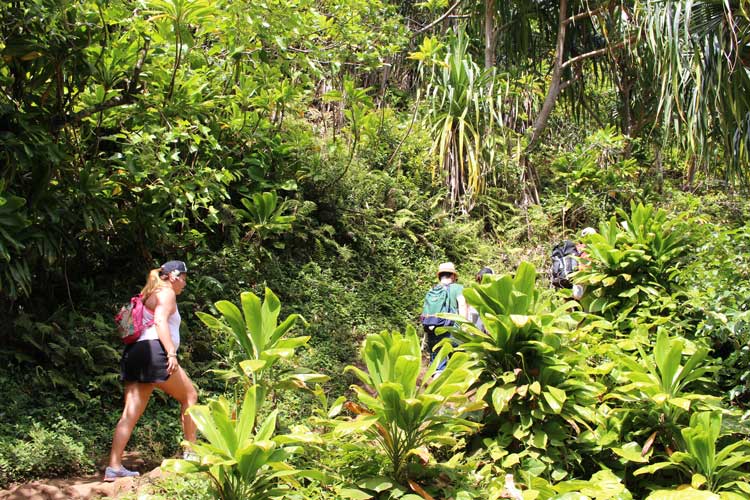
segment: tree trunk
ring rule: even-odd
[[[546,126],[547,122],[561,91],[561,82],[566,34],[567,0],[560,0],[559,17],[555,56],[551,80],[549,88],[540,112],[533,124],[532,136],[529,143],[526,148],[526,153],[534,148]]]
[[[663,194],[664,174],[664,170],[662,158],[662,148],[657,145],[656,150],[654,157],[654,161],[657,171],[657,194]]]
[[[631,157],[633,144],[633,120],[631,106],[631,99],[633,83],[625,76],[622,78],[625,80],[621,85],[620,93],[621,97],[622,113],[622,133],[626,136],[626,141],[623,153],[626,158]]]
[[[524,200],[536,204],[540,203],[537,185],[538,176],[535,168],[529,160],[528,154],[533,150],[540,138],[542,133],[546,127],[547,122],[562,89],[561,80],[563,68],[563,63],[567,23],[566,24],[568,0],[560,0],[559,16],[555,55],[551,80],[549,88],[540,112],[534,122],[530,141],[522,153],[520,163],[523,169],[522,180],[524,188]]]
[[[495,66],[495,38],[494,22],[495,0],[485,0],[485,7],[484,30],[485,39],[484,58],[484,64],[486,70]]]
[[[697,163],[695,155],[691,155],[688,161],[686,174],[685,177],[685,183],[683,187],[683,191],[692,191],[695,175],[697,168]]]

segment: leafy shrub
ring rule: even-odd
[[[478,310],[486,330],[481,330],[466,320],[456,317],[459,326],[452,335],[461,342],[459,349],[471,354],[481,370],[476,396],[483,398],[491,410],[485,413],[483,435],[495,439],[500,446],[496,457],[507,468],[519,465],[538,474],[549,472],[557,480],[562,479],[583,461],[576,451],[577,435],[594,422],[597,398],[605,389],[589,376],[585,361],[563,343],[570,321],[565,309],[552,310],[549,302],[541,299],[536,283],[536,272],[533,265],[523,262],[514,275],[493,276],[482,284],[473,285],[464,291],[467,302]]]
[[[625,154],[627,139],[612,127],[596,131],[570,151],[557,154],[551,165],[552,172],[550,178],[555,180],[555,184],[548,189],[548,198],[545,203],[555,222],[556,227],[580,227],[588,225],[595,225],[597,221],[608,218],[618,208],[626,206],[641,190],[638,185],[638,175],[641,168],[635,159]],[[564,190],[558,188],[564,185]]]
[[[61,418],[53,427],[46,427],[36,422],[33,423],[27,434],[17,438],[0,438],[0,485],[6,485],[11,482],[20,481],[42,477],[54,477],[77,474],[93,471],[94,464],[87,452],[87,443],[80,439],[86,433],[82,428]]]
[[[629,314],[639,308],[647,308],[652,305],[659,307],[659,299],[663,296],[669,296],[676,283],[673,277],[682,256],[689,249],[688,226],[680,220],[669,220],[667,211],[648,205],[631,203],[631,214],[618,208],[619,221],[614,217],[600,225],[599,233],[588,236],[586,240],[587,265],[583,266],[574,278],[575,282],[586,285],[588,290],[584,301],[589,311],[611,320],[623,319],[625,331],[629,331]]]
[[[747,227],[725,227],[717,223],[707,221],[693,228],[697,248],[676,279],[682,289],[684,298],[681,302],[682,316],[689,325],[689,332],[696,338],[704,340],[711,349],[711,354],[721,360],[722,369],[716,373],[717,382],[735,403],[746,405],[750,400],[750,297],[748,281],[750,270],[747,257],[750,253],[750,232]]]
[[[688,417],[695,409],[714,409],[720,407],[719,398],[708,394],[705,388],[711,381],[707,376],[717,369],[707,357],[707,349],[692,344],[679,337],[670,338],[665,329],[659,329],[652,354],[647,354],[640,344],[637,349],[640,356],[632,356],[626,353],[617,354],[613,348],[612,358],[615,362],[614,375],[620,385],[605,399],[621,401],[621,407],[612,412],[613,418],[620,420],[620,427],[624,441],[651,443],[643,452],[644,457],[650,452],[649,448],[655,443],[661,443],[661,449],[676,449],[680,428],[687,423]]]
[[[450,352],[450,346],[444,345],[419,381],[422,362],[420,343],[415,330],[409,326],[405,334],[385,331],[379,334],[368,335],[362,349],[362,357],[368,372],[351,365],[347,367],[366,387],[352,386],[364,407],[350,403],[350,408],[359,415],[356,419],[338,424],[335,433],[340,436],[355,432],[363,433],[376,442],[388,458],[391,466],[390,477],[404,485],[408,477],[407,466],[412,457],[427,455],[430,444],[455,444],[454,433],[471,431],[476,425],[457,416],[482,406],[470,402],[465,393],[477,376],[467,353],[454,353],[449,359],[443,372],[436,373],[437,366]]]
[[[327,377],[302,370],[283,367],[280,361],[293,357],[296,353],[297,348],[304,346],[309,340],[309,336],[283,337],[301,318],[296,314],[289,315],[280,324],[278,320],[281,304],[277,296],[267,287],[263,301],[252,292],[244,292],[240,295],[242,310],[229,301],[223,300],[215,303],[215,308],[222,313],[221,320],[207,313],[198,313],[199,318],[212,330],[231,333],[236,340],[239,354],[233,366],[223,372],[226,378],[239,380],[247,385],[258,386],[258,399],[263,402],[266,394],[273,394],[276,389],[306,388],[306,382],[324,382]]]
[[[429,123],[432,139],[431,154],[438,160],[432,169],[436,178],[444,179],[449,189],[450,207],[460,206],[464,210],[472,208],[476,197],[483,187],[487,165],[491,164],[493,132],[499,119],[493,94],[494,74],[492,70],[482,70],[472,57],[469,47],[469,39],[461,28],[444,49],[436,37],[426,37],[418,51],[409,56],[420,61],[423,73],[429,76],[426,92],[431,98],[428,102],[425,120]]]
[[[670,468],[678,469],[694,488],[704,488],[709,491],[718,493],[723,492],[721,499],[741,499],[750,493],[750,474],[746,467],[750,462],[750,457],[747,453],[748,444],[742,440],[736,441],[720,449],[716,448],[722,429],[722,417],[719,411],[701,412],[693,414],[690,420],[690,425],[681,431],[683,443],[682,451],[677,451],[668,456],[666,460],[642,467],[635,471],[635,475],[653,474],[658,471]]]
[[[264,392],[254,385],[245,392],[245,397],[241,406],[235,408],[225,399],[212,400],[208,405],[196,405],[187,410],[205,439],[191,445],[200,458],[196,460],[165,460],[162,465],[164,469],[183,474],[205,473],[211,478],[214,494],[225,500],[264,500],[277,497],[285,491],[278,483],[296,472],[285,466],[285,461],[299,448],[288,445],[317,439],[314,435],[277,435],[275,431],[278,411],[274,410],[262,421],[256,421],[257,412],[264,402],[256,398]],[[282,474],[278,469],[286,469]]]

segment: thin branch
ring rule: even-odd
[[[606,127],[605,125],[591,107],[587,99],[584,96],[580,101],[584,108],[596,122],[598,126],[602,129]]]
[[[577,75],[559,84],[559,91],[560,93],[566,89],[568,87],[574,83],[580,78]]]
[[[140,56],[134,68],[133,75],[130,84],[128,88],[128,94],[131,95],[135,94],[139,80],[143,64],[144,64],[150,45],[150,41],[151,41],[149,37],[145,37],[144,47],[142,48]]]
[[[441,22],[452,14],[452,13],[460,4],[462,0],[457,0],[454,4],[450,6],[448,10],[441,16],[431,23],[417,31],[412,34],[411,39],[422,33],[430,29],[434,26]]]
[[[504,24],[495,28],[494,31],[495,35],[496,35],[509,28],[517,24],[517,20],[514,20],[507,22]]]
[[[637,35],[633,35],[627,39],[620,42],[614,45],[609,46],[586,53],[580,55],[570,59],[563,63],[561,67],[563,69],[571,65],[581,61],[587,59],[601,55],[606,53],[612,50],[618,49],[624,47],[626,44],[631,43],[637,39]]]
[[[420,92],[417,92],[417,96],[414,113],[412,119],[406,132],[396,147],[387,161],[385,166],[390,166],[391,163],[396,156],[406,139],[410,134],[413,126],[415,122],[417,115],[421,96]]]
[[[582,18],[593,17],[609,9],[611,5],[609,3],[593,10],[588,10],[575,15],[568,18],[563,21],[563,24],[568,24],[573,23]]]

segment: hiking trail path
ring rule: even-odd
[[[134,478],[121,478],[113,482],[106,482],[102,481],[104,465],[100,464],[95,474],[81,476],[46,479],[41,479],[22,484],[17,484],[6,490],[0,490],[0,500],[81,500],[111,498],[115,499],[138,490],[162,476],[162,470],[158,467],[146,472],[144,461],[133,454],[126,453],[123,459],[124,467],[142,471],[142,475]]]

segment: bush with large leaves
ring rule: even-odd
[[[657,314],[666,307],[660,302],[664,296],[669,297],[675,287],[674,276],[681,258],[689,248],[689,226],[680,219],[670,219],[666,210],[631,202],[630,214],[621,209],[617,210],[620,221],[614,216],[608,221],[601,224],[599,233],[588,236],[585,241],[588,260],[575,276],[574,281],[587,287],[584,303],[590,312],[600,315],[611,321],[623,321],[622,327],[628,330],[632,328],[632,321],[639,309],[655,306]]]
[[[312,373],[305,369],[282,366],[281,360],[290,360],[296,353],[296,349],[307,344],[310,336],[284,337],[301,318],[298,314],[291,314],[280,323],[278,322],[281,306],[279,299],[270,289],[266,288],[263,301],[252,292],[244,292],[240,294],[242,310],[232,303],[225,300],[216,302],[215,306],[222,315],[223,321],[207,313],[197,312],[198,316],[209,328],[232,335],[241,349],[240,355],[231,357],[231,369],[219,371],[228,379],[243,378],[246,386],[256,386],[261,400],[271,391],[278,389],[303,388],[307,389],[307,383],[321,383],[328,380],[328,376]]]
[[[198,461],[192,460],[167,460],[162,464],[165,469],[183,473],[207,473],[213,482],[216,494],[224,500],[245,499],[258,500],[277,497],[284,493],[278,487],[279,481],[295,473],[285,462],[297,448],[284,445],[304,442],[311,443],[319,441],[319,436],[306,429],[296,435],[275,435],[278,409],[273,409],[256,429],[256,417],[270,392],[279,389],[308,389],[306,382],[325,382],[329,377],[282,365],[281,360],[292,360],[297,348],[306,344],[310,337],[305,336],[289,338],[284,337],[301,317],[295,313],[278,323],[281,306],[280,301],[270,289],[266,289],[263,302],[255,293],[245,292],[241,294],[241,310],[229,301],[219,301],[214,305],[222,314],[222,320],[206,313],[198,313],[201,320],[211,329],[231,333],[240,348],[241,354],[233,359],[232,369],[218,371],[227,379],[241,379],[236,389],[245,391],[242,404],[233,405],[222,397],[207,404],[193,406],[188,411],[206,442],[188,443],[199,457]]]
[[[633,447],[642,448],[641,457],[649,454],[654,443],[661,443],[660,449],[673,450],[679,445],[679,429],[686,424],[689,414],[696,409],[719,409],[720,398],[710,395],[706,389],[711,382],[707,375],[716,370],[707,357],[707,349],[678,337],[670,338],[665,329],[660,329],[652,353],[647,353],[641,344],[637,346],[637,356],[622,351],[611,355],[616,367],[611,374],[619,385],[606,399],[621,402],[608,416],[617,422],[616,427],[620,428],[623,439],[632,443],[614,451],[622,456],[629,455],[623,451]],[[648,344],[648,337],[643,337],[642,342]]]
[[[576,435],[596,421],[597,398],[604,389],[588,373],[581,356],[565,344],[571,321],[566,306],[553,311],[549,302],[541,299],[536,284],[536,269],[524,261],[513,276],[505,275],[465,289],[464,294],[469,304],[477,309],[486,329],[482,331],[472,324],[458,317],[453,318],[461,325],[452,333],[461,344],[459,349],[473,356],[481,370],[477,395],[485,400],[491,410],[485,417],[485,435],[492,433],[505,450],[501,455],[505,467],[520,466],[535,473],[552,472],[554,479],[561,479],[571,471],[565,467],[574,467],[582,461],[575,448]]]
[[[366,387],[352,386],[363,406],[349,404],[349,407],[359,414],[356,419],[339,424],[336,429],[338,436],[360,431],[375,440],[388,457],[392,468],[390,473],[395,480],[404,482],[408,477],[407,464],[416,456],[426,457],[430,444],[456,444],[454,433],[464,433],[476,429],[478,425],[457,416],[482,406],[482,403],[471,403],[465,393],[479,375],[468,354],[459,352],[451,355],[444,370],[437,375],[436,367],[449,354],[450,346],[445,344],[420,380],[422,362],[420,342],[415,330],[409,326],[405,334],[385,331],[367,336],[361,353],[367,372],[354,366],[347,366],[346,371],[353,373]]]
[[[695,489],[699,488],[718,493],[721,500],[741,500],[750,495],[750,472],[747,467],[750,462],[748,443],[742,440],[736,441],[720,449],[717,448],[722,428],[722,417],[720,411],[694,413],[689,426],[681,430],[684,446],[681,451],[676,451],[670,455],[666,456],[666,460],[642,467],[635,471],[634,475],[653,474],[664,469],[677,468]]]
[[[206,473],[211,479],[217,497],[223,500],[263,500],[283,496],[285,489],[281,483],[296,473],[286,462],[299,447],[289,445],[304,442],[314,442],[319,440],[319,435],[309,432],[294,435],[288,434],[276,435],[277,410],[271,411],[259,425],[257,421],[258,411],[262,404],[263,391],[258,391],[256,386],[251,386],[246,392],[242,405],[236,412],[226,399],[215,400],[206,405],[195,405],[187,411],[206,440],[191,444],[200,460],[165,460],[162,464],[162,469],[183,474]]]

